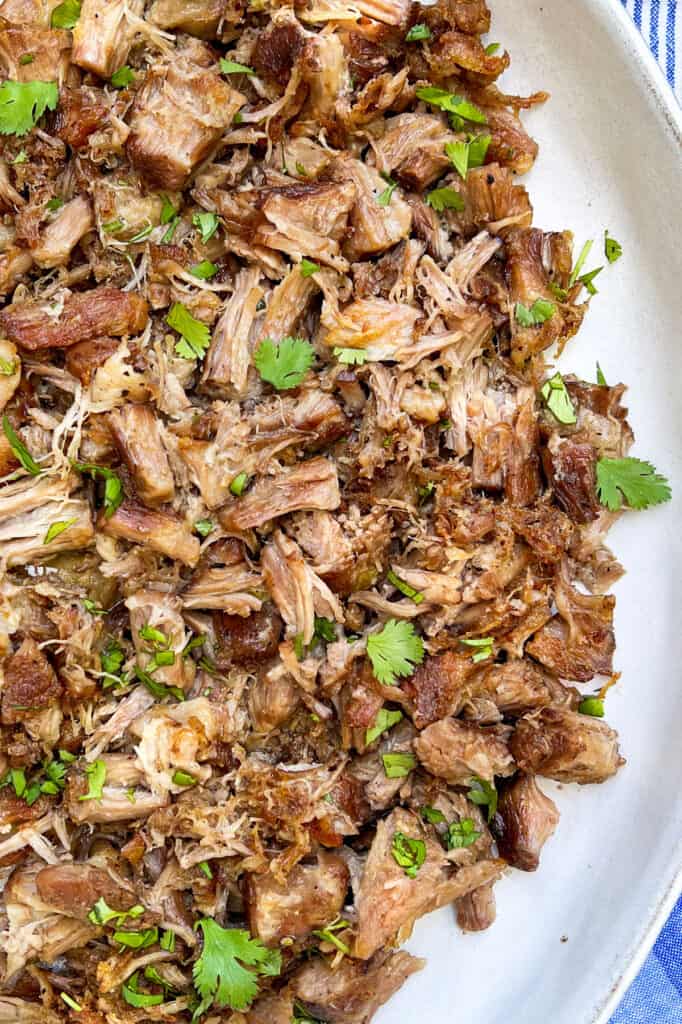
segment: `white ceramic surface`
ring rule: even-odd
[[[633,454],[652,460],[673,481],[673,503],[624,516],[611,533],[609,541],[629,572],[617,585],[616,664],[623,677],[607,698],[607,718],[619,731],[627,764],[615,779],[601,786],[543,785],[561,809],[561,822],[534,875],[513,871],[496,886],[498,918],[493,927],[481,935],[460,934],[449,908],[420,921],[407,948],[429,962],[377,1016],[377,1024],[474,1022],[478,1024],[605,1024],[647,953],[682,887],[682,758],[679,751],[682,716],[682,541],[680,536],[682,480],[682,117],[654,62],[617,0],[489,0],[494,19],[489,39],[502,42],[513,58],[501,86],[509,92],[551,91],[550,102],[524,118],[541,148],[536,168],[525,178],[535,209],[535,224],[546,229],[572,228],[578,248],[587,237],[597,239],[588,268],[601,261],[604,227],[624,245],[624,257],[597,278],[598,291],[579,336],[570,343],[558,365],[594,381],[597,358],[608,382],[628,382],[630,417],[637,438]]]

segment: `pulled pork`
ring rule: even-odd
[[[519,112],[547,98],[505,96],[494,84],[510,57],[485,50],[491,18],[485,0],[244,3],[239,0],[83,0],[82,5],[6,0],[0,26],[2,76],[58,91],[58,101],[29,132],[0,140],[0,414],[0,1019],[22,1021],[192,1021],[206,1013],[232,1024],[288,1024],[295,1020],[364,1024],[424,962],[396,949],[421,915],[451,903],[464,930],[482,930],[495,919],[494,885],[508,866],[534,871],[560,816],[536,780],[603,783],[622,764],[616,732],[590,713],[579,686],[603,687],[614,671],[614,599],[604,592],[622,570],[602,542],[616,514],[599,503],[599,461],[624,458],[633,439],[621,401],[624,388],[566,379],[566,399],[576,416],[559,420],[544,399],[545,351],[573,336],[588,308],[572,272],[571,235],[537,229],[522,175],[538,155]],[[72,30],[56,26],[66,7],[81,9]]]

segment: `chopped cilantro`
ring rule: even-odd
[[[449,850],[470,847],[481,836],[481,832],[475,830],[474,821],[470,818],[465,818],[458,822],[452,822],[448,827],[446,838],[447,846]]]
[[[300,272],[303,277],[309,277],[320,271],[321,267],[316,263],[306,258],[302,258],[300,265]]]
[[[14,430],[7,416],[3,415],[2,421],[3,429],[5,435],[15,456],[26,471],[30,474],[34,476],[40,475],[42,471]]]
[[[334,622],[327,618],[315,615],[314,620],[314,637],[326,643],[330,643],[336,640],[336,627]]]
[[[623,254],[623,249],[620,243],[609,235],[608,230],[606,230],[604,234],[605,239],[604,244],[604,249],[606,258],[609,264],[615,263]]]
[[[101,800],[103,793],[103,788],[106,777],[106,765],[104,761],[100,760],[96,760],[91,763],[86,765],[84,770],[88,779],[88,793],[78,796],[79,801],[84,801],[96,799]]]
[[[427,805],[421,808],[420,811],[422,818],[426,821],[432,824],[442,823],[446,821],[444,814],[439,810]]]
[[[596,381],[598,385],[603,386],[608,386],[605,377],[598,361],[596,364]]]
[[[121,994],[124,1001],[135,1008],[141,1008],[159,1005],[164,1001],[164,994],[140,993],[138,986],[139,971],[135,971],[131,976],[121,987]]]
[[[277,977],[281,970],[281,955],[278,951],[269,949],[243,929],[223,928],[211,918],[202,918],[198,925],[202,932],[203,942],[201,954],[195,963],[192,971],[194,984],[201,1000],[193,1015],[194,1021],[211,1006],[241,1011],[248,1009],[258,993],[258,975]]]
[[[487,821],[491,822],[497,810],[498,795],[495,785],[475,775],[470,781],[470,788],[467,794],[470,801],[478,806],[487,806]]]
[[[191,267],[191,274],[196,277],[203,280],[210,280],[218,271],[218,267],[212,262],[208,260],[204,260],[199,263]]]
[[[196,521],[194,524],[194,530],[202,537],[207,537],[215,528],[215,523],[211,520],[207,518]]]
[[[416,767],[416,759],[414,755],[410,753],[387,753],[382,755],[384,771],[387,778],[395,778],[406,777]]]
[[[192,224],[199,229],[202,243],[206,244],[217,231],[219,224],[219,218],[215,213],[209,212],[203,212],[192,215]]]
[[[332,352],[337,358],[340,363],[348,365],[361,365],[365,363],[367,359],[367,353],[361,349],[351,348],[335,347]]]
[[[468,121],[480,124],[487,124],[486,115],[474,104],[460,96],[437,87],[429,86],[416,89],[417,98]]]
[[[253,361],[262,379],[271,384],[278,390],[286,390],[299,386],[313,363],[315,353],[312,345],[307,341],[299,337],[285,337],[277,344],[270,338],[263,339],[255,350]]]
[[[423,23],[413,25],[405,36],[405,42],[413,42],[417,41],[428,40],[432,38],[432,34],[428,25]]]
[[[525,327],[529,327],[539,325],[550,319],[555,315],[556,307],[553,303],[547,300],[538,298],[529,309],[523,303],[517,302],[515,306],[515,317],[518,323]]]
[[[243,471],[233,478],[229,486],[229,490],[234,496],[239,497],[243,494],[249,482],[250,478],[248,474]]]
[[[416,665],[421,664],[424,657],[424,647],[422,639],[416,634],[413,623],[390,619],[380,632],[370,635],[367,640],[367,653],[371,662],[374,674],[378,681],[387,685],[395,685],[397,678],[411,675]]]
[[[0,86],[0,135],[25,135],[31,130],[47,110],[55,110],[58,102],[59,92],[56,82],[33,81],[22,83],[6,79]]]
[[[113,939],[122,945],[131,949],[139,950],[144,949],[158,942],[158,927],[153,927],[148,929],[136,930],[118,930],[113,933]]]
[[[80,0],[65,0],[53,10],[51,17],[51,28],[73,29],[77,23],[79,19],[81,11],[81,5]]]
[[[174,772],[172,779],[173,783],[180,786],[187,787],[193,786],[197,784],[197,779],[189,773],[179,769]]]
[[[391,569],[387,574],[387,578],[390,583],[404,595],[411,599],[416,604],[420,604],[424,599],[424,595],[401,579]]]
[[[396,863],[401,867],[409,878],[415,879],[420,868],[426,860],[426,847],[424,841],[408,837],[403,832],[396,831],[393,836],[391,852]]]
[[[185,359],[201,359],[210,345],[210,332],[208,326],[194,317],[182,303],[174,302],[166,319],[167,324],[181,335],[181,340],[175,343],[175,353]]]
[[[574,425],[577,421],[575,410],[561,373],[557,373],[546,381],[542,387],[540,392],[549,410],[559,422],[565,425]]]
[[[99,477],[105,481],[104,496],[104,513],[106,518],[110,518],[122,503],[124,495],[122,483],[119,477],[110,469],[90,463],[82,463],[72,462],[73,467],[80,473],[89,473],[94,481]]]
[[[255,75],[256,73],[253,68],[228,59],[222,58],[220,60],[220,69],[223,74],[229,74],[244,73],[250,75]]]
[[[51,543],[58,536],[78,521],[78,516],[65,521],[56,521],[50,525],[45,535],[43,542],[44,545]]]
[[[399,710],[392,711],[381,707],[377,713],[374,724],[366,730],[365,737],[365,745],[369,745],[386,731],[403,719],[403,713]]]
[[[447,209],[452,209],[456,211],[463,211],[465,207],[464,201],[459,192],[452,188],[448,187],[441,187],[433,190],[427,194],[426,203],[432,207],[435,211],[440,213]]]
[[[590,716],[600,718],[604,717],[604,700],[598,697],[585,697],[580,703],[578,707],[579,713]]]
[[[485,660],[492,656],[494,642],[492,637],[484,637],[482,638],[460,638],[459,642],[464,645],[475,649],[475,653],[472,654],[472,661],[475,663]]]
[[[135,81],[135,74],[129,65],[123,65],[110,77],[110,82],[116,89],[125,89]]]

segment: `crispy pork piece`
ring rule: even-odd
[[[153,507],[171,501],[175,493],[174,479],[162,440],[159,421],[149,405],[127,403],[109,414],[108,423],[120,452],[133,478],[138,495],[144,504]]]
[[[175,58],[170,64],[151,67],[137,95],[130,121],[130,133],[126,145],[130,162],[151,184],[168,189],[182,189],[198,165],[207,158],[245,100],[242,94],[233,89],[215,72],[182,58]]]
[[[74,28],[72,59],[73,63],[103,78],[110,78],[113,73],[125,64],[135,36],[135,29],[128,17],[127,12],[137,16],[141,15],[145,0],[83,0],[79,17]]]
[[[37,711],[43,711],[58,702],[63,689],[50,663],[35,641],[30,637],[25,639],[15,653],[8,658],[4,668],[4,681],[1,697],[1,719],[3,724],[11,724],[20,722]]]
[[[343,904],[349,884],[349,871],[343,860],[335,854],[320,852],[315,864],[298,864],[289,875],[285,883],[278,882],[271,872],[249,876],[246,882],[246,905],[250,933],[268,944],[280,942],[283,938],[304,939],[315,929],[323,928],[337,917]]]
[[[410,702],[413,721],[419,730],[460,711],[466,699],[468,682],[476,667],[469,656],[448,651],[441,655],[426,658],[422,664],[417,667],[413,675],[403,682],[402,687]]]
[[[347,262],[340,254],[340,241],[345,236],[348,217],[356,197],[356,190],[352,181],[305,183],[273,189],[262,197],[261,210],[268,222],[257,229],[254,235],[254,243],[280,250],[299,260],[306,256],[331,266],[340,271],[348,268]]]
[[[77,343],[104,335],[121,336],[139,334],[147,324],[148,308],[146,300],[137,294],[104,285],[94,289],[65,295],[56,303],[29,301],[15,303],[5,307],[0,313],[0,327],[9,339],[22,348],[33,351],[49,348],[66,348]]]
[[[503,715],[515,717],[533,709],[553,704],[576,708],[581,698],[577,690],[564,686],[556,679],[540,668],[530,658],[511,659],[503,664],[495,664],[483,669],[470,686],[469,691],[474,698],[490,698]]]
[[[385,251],[409,235],[412,219],[410,207],[395,191],[388,206],[378,204],[378,198],[386,189],[386,183],[378,171],[349,155],[345,155],[336,158],[330,165],[328,172],[334,180],[344,184],[352,198],[349,223],[350,227],[344,246],[344,254],[350,261]]]
[[[178,30],[203,39],[214,39],[221,22],[235,23],[242,19],[238,5],[233,5],[227,0],[155,0],[148,11],[148,17],[152,23],[165,30]]]
[[[195,566],[199,558],[200,546],[199,539],[192,534],[190,527],[176,516],[170,513],[147,509],[130,501],[124,501],[110,518],[102,513],[98,521],[98,529],[109,536],[148,546],[159,553],[178,560],[189,566]]]
[[[491,827],[496,839],[500,855],[511,865],[525,871],[535,871],[539,865],[540,854],[545,843],[553,834],[559,822],[559,812],[554,802],[539,789],[533,775],[521,773],[510,784],[503,789],[498,802],[498,808]]]
[[[290,676],[279,673],[266,673],[257,679],[249,691],[249,713],[254,730],[258,733],[265,734],[282,725],[289,719],[300,703],[300,689]],[[277,645],[275,644],[272,650],[265,653],[271,657],[276,653]]]
[[[445,128],[441,119],[432,115],[405,113],[386,120],[386,130],[374,147],[378,171],[396,178],[406,188],[421,192],[441,176],[444,170],[451,165],[444,146],[454,140],[453,134]]]
[[[79,379],[84,386],[89,386],[97,369],[105,363],[117,350],[121,343],[119,338],[101,337],[77,343],[66,350],[65,359],[65,367],[71,374]]]
[[[537,712],[530,713],[519,720],[510,741],[510,749],[521,771],[539,774],[562,782],[599,783],[614,775],[624,761],[619,753],[618,734],[602,720],[562,708],[546,707]]]
[[[85,196],[77,196],[58,210],[56,216],[42,231],[37,243],[31,247],[33,259],[40,266],[49,268],[66,265],[74,248],[79,242],[95,225],[90,201]]]
[[[413,924],[419,917],[464,896],[475,888],[499,878],[503,868],[503,862],[493,860],[476,862],[453,871],[439,842],[425,834],[417,817],[403,808],[397,808],[386,818],[379,822],[356,894],[357,928],[353,955],[365,961],[387,944],[396,941],[403,941],[410,934]],[[414,877],[409,876],[393,855],[395,836],[402,836],[424,844],[425,857]]]
[[[182,600],[184,608],[217,609],[231,616],[248,617],[260,609],[263,600],[254,593],[262,587],[263,578],[261,574],[252,570],[246,563],[202,569],[198,569],[182,593]]]
[[[430,773],[453,784],[467,784],[473,775],[492,782],[496,776],[507,776],[513,774],[515,767],[514,760],[507,742],[493,729],[467,725],[454,718],[445,718],[426,727],[415,740],[414,748],[420,761]]]
[[[341,604],[329,588],[306,562],[298,545],[280,530],[276,530],[272,541],[265,546],[261,558],[264,582],[291,634],[302,636],[304,644],[309,644],[313,637],[316,615],[325,618],[342,622],[345,616]]]
[[[512,226],[529,227],[532,220],[532,208],[525,186],[518,184],[511,171],[492,161],[484,167],[470,169],[465,180],[451,183],[462,198],[464,209],[452,214],[453,222],[464,235],[468,236],[483,228],[502,234]]]
[[[391,998],[411,974],[422,969],[426,962],[403,951],[396,952],[380,951],[370,960],[360,962],[346,957],[333,971],[323,958],[313,959],[299,969],[292,979],[291,987],[296,997],[310,1014],[334,1024],[369,1024],[377,1009]]]
[[[230,503],[221,510],[219,515],[221,522],[226,529],[240,531],[259,526],[283,515],[298,510],[332,510],[338,507],[340,500],[338,480],[335,465],[323,458],[314,458],[301,463],[294,468],[281,473],[277,476],[261,478],[245,496]]]
[[[583,525],[595,520],[602,509],[597,497],[596,488],[596,463],[597,455],[592,444],[578,443],[571,438],[562,439],[558,434],[553,434],[542,453],[543,468],[552,487],[554,498],[562,510],[576,523]]]
[[[267,993],[257,999],[246,1016],[246,1024],[291,1024],[295,1012],[293,995],[285,990],[279,993]]]

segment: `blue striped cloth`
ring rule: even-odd
[[[682,54],[682,0],[626,0],[620,0],[634,20],[664,73],[679,102],[682,103],[682,64],[676,67],[676,52]]]
[[[610,1024],[682,1024],[682,897],[675,908],[640,972],[623,999]],[[676,53],[682,54],[682,0],[674,0],[621,0],[651,49],[678,101],[682,104],[682,59],[677,66]]]

